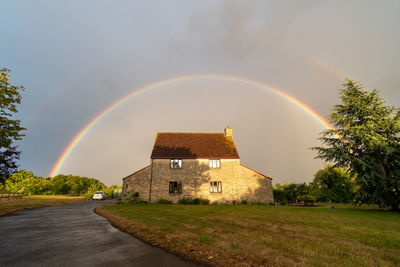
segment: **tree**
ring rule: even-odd
[[[301,195],[297,197],[297,200],[300,201],[304,202],[304,205],[309,206],[307,205],[311,205],[316,201],[316,197],[314,195],[310,194],[303,194],[305,195]]]
[[[48,178],[36,177],[31,171],[25,170],[21,170],[12,174],[5,182],[5,188],[11,192],[16,192],[24,189],[24,193],[39,194],[52,194],[87,195],[91,197],[95,191],[101,190],[105,190],[106,186],[98,180],[93,178],[84,177],[69,175],[64,175],[60,174],[54,177]],[[109,190],[112,190],[118,186],[114,186]]]
[[[398,212],[400,201],[400,109],[386,105],[384,100],[380,97],[376,89],[371,92],[367,91],[358,83],[348,79],[339,93],[342,103],[334,107],[329,119],[335,129],[322,131],[320,139],[325,146],[312,148],[318,152],[317,157],[326,161],[335,163],[335,166],[349,168],[350,173],[354,176],[357,189],[355,197],[358,203],[377,204],[384,207],[390,207]]]
[[[49,180],[41,177],[37,177],[30,171],[25,170],[21,170],[14,173],[10,178],[5,181],[6,189],[11,192],[15,192],[23,190],[25,194],[29,193],[34,194],[45,194],[50,193],[51,184]]]
[[[319,170],[314,176],[314,180],[311,184],[315,195],[318,197],[318,201],[329,201],[339,203],[349,203],[353,199],[354,189],[354,183],[352,180],[350,174],[346,170],[329,165],[328,165],[323,169]]]
[[[305,183],[295,183],[280,185],[278,182],[273,188],[273,192],[275,201],[276,201],[283,204],[296,202],[297,201],[299,196],[306,195],[310,193],[310,186]]]
[[[22,127],[19,120],[11,119],[12,115],[18,112],[16,105],[21,103],[21,98],[20,92],[25,88],[21,86],[14,86],[10,84],[11,78],[9,74],[11,71],[3,67],[0,71],[0,183],[3,183],[17,168],[16,160],[18,160],[21,152],[17,150],[17,147],[13,143],[17,140],[21,140],[24,135],[21,132],[26,129]]]

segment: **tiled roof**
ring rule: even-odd
[[[172,158],[181,159],[193,159],[197,158],[220,159],[239,159],[239,155],[238,153],[232,137],[226,137],[224,133],[158,133],[155,142],[151,156],[152,159],[174,159]]]

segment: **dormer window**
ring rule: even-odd
[[[220,160],[209,160],[209,167],[212,168],[220,168]]]
[[[170,167],[173,168],[182,168],[182,160],[180,159],[172,159],[170,163]]]

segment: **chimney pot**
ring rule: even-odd
[[[226,127],[224,130],[225,136],[228,137],[233,137],[233,129],[229,127]]]

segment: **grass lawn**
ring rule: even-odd
[[[48,195],[44,196],[38,195],[34,195],[29,198],[25,197],[20,200],[0,200],[0,216],[11,212],[39,207],[46,206],[62,205],[66,204],[77,203],[86,199],[82,197],[60,196],[62,195],[53,196],[55,195]]]
[[[259,205],[190,205],[120,204],[118,205],[99,207],[96,212],[106,217],[116,226],[151,244],[166,248],[186,258],[214,265],[233,265],[316,266],[400,266],[400,214],[384,211],[350,208],[343,207],[334,209]]]

